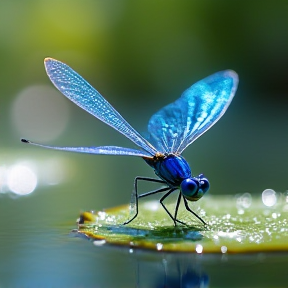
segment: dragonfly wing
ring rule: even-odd
[[[194,84],[184,92],[179,99],[163,108],[152,116],[148,124],[148,130],[151,142],[157,148],[159,152],[174,153],[181,153],[190,144],[194,141],[213,125],[217,122],[227,109],[233,98],[238,86],[238,76],[234,71],[226,70],[214,74]]]
[[[46,58],[44,62],[47,74],[51,81],[60,92],[80,107],[124,135],[133,142],[153,156],[157,152],[155,148],[134,129],[111,105],[107,100],[103,98],[99,92],[95,89],[84,79],[69,66],[61,62],[51,58]]]
[[[31,140],[21,139],[22,142],[25,143],[46,148],[65,151],[76,152],[81,153],[94,154],[115,155],[135,156],[142,157],[151,157],[151,156],[148,152],[139,150],[121,147],[115,146],[110,146],[88,147],[60,147],[54,146],[44,145],[30,141]]]

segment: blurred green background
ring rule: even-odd
[[[22,144],[19,139],[23,137],[41,143],[63,146],[86,146],[113,145],[136,148],[127,139],[68,101],[51,84],[44,70],[43,59],[49,56],[65,62],[91,83],[139,132],[144,133],[150,116],[162,107],[178,98],[184,90],[197,81],[215,72],[226,69],[233,69],[239,74],[240,82],[235,98],[223,118],[210,130],[187,149],[184,154],[191,166],[193,174],[203,173],[210,179],[212,195],[246,193],[260,195],[266,187],[281,192],[287,191],[288,95],[288,2],[283,0],[269,1],[196,1],[104,0],[68,1],[42,0],[10,1],[0,0],[0,213],[6,233],[2,235],[3,259],[14,266],[8,251],[15,251],[15,246],[11,245],[11,238],[15,239],[26,233],[26,228],[21,232],[10,227],[39,227],[34,232],[47,231],[43,224],[44,219],[53,227],[66,223],[71,229],[75,226],[74,222],[80,210],[99,209],[129,202],[134,177],[138,175],[153,176],[153,171],[140,158],[83,155],[43,149]],[[23,197],[11,192],[20,190],[35,192]],[[22,183],[31,178],[32,184],[25,190]],[[64,234],[70,229],[58,229]]]

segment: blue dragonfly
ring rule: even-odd
[[[148,123],[148,135],[147,139],[141,136],[111,105],[107,100],[84,79],[69,66],[57,60],[47,57],[44,62],[48,77],[58,90],[77,105],[121,133],[142,149],[140,150],[115,146],[83,147],[60,147],[43,145],[21,138],[22,142],[52,149],[84,153],[93,154],[118,155],[137,156],[143,158],[146,163],[153,168],[158,179],[147,177],[135,177],[131,203],[134,208],[134,215],[123,224],[128,224],[138,216],[138,199],[157,193],[166,192],[159,201],[176,226],[176,223],[186,224],[176,218],[182,197],[186,209],[196,217],[205,225],[205,221],[189,208],[188,201],[197,201],[208,191],[210,184],[203,174],[193,177],[188,163],[181,155],[185,148],[193,142],[218,121],[225,112],[233,98],[238,86],[238,76],[233,70],[227,70],[218,72],[196,83],[183,92],[180,98],[174,102],[164,107],[152,116]],[[162,184],[161,188],[138,195],[138,181],[148,181]],[[170,194],[179,189],[174,215],[166,208],[163,202]]]

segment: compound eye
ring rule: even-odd
[[[203,179],[199,179],[199,183],[200,185],[199,190],[202,190],[203,194],[207,192],[209,190],[210,186],[209,181],[205,178],[201,178]]]
[[[185,198],[191,201],[195,201],[198,200],[197,193],[199,188],[199,184],[197,180],[195,179],[189,178],[182,181],[180,186],[181,192]]]

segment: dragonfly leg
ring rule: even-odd
[[[160,202],[163,208],[164,208],[166,212],[173,221],[174,222],[174,226],[176,226],[176,222],[178,222],[172,215],[166,207],[163,202],[165,199],[167,197],[174,191],[178,188],[171,188],[160,200]]]
[[[153,182],[159,183],[166,184],[166,182],[162,180],[148,177],[141,177],[137,176],[134,180],[134,190],[131,198],[134,198],[133,196],[135,195],[135,199],[131,199],[131,202],[135,201],[136,208],[136,212],[135,213],[130,219],[123,223],[123,225],[129,224],[131,222],[137,217],[138,213],[138,199],[143,197],[147,196],[161,192],[167,191],[171,187],[167,187],[158,189],[142,194],[138,196],[138,181],[140,180],[144,181]]]
[[[191,209],[188,204],[188,202],[186,198],[184,197],[183,196],[184,202],[186,209],[187,210],[191,213],[197,218],[205,225],[207,225],[207,223],[199,216],[193,211]]]
[[[177,219],[177,215],[181,199],[182,195],[180,191],[179,193],[175,209],[174,217],[175,221],[183,225],[187,226],[187,225],[186,223],[181,221]]]
[[[151,195],[158,193],[164,192],[172,188],[168,187],[163,187],[165,188],[160,188],[155,190],[144,193],[138,196],[138,199],[141,198]]]

